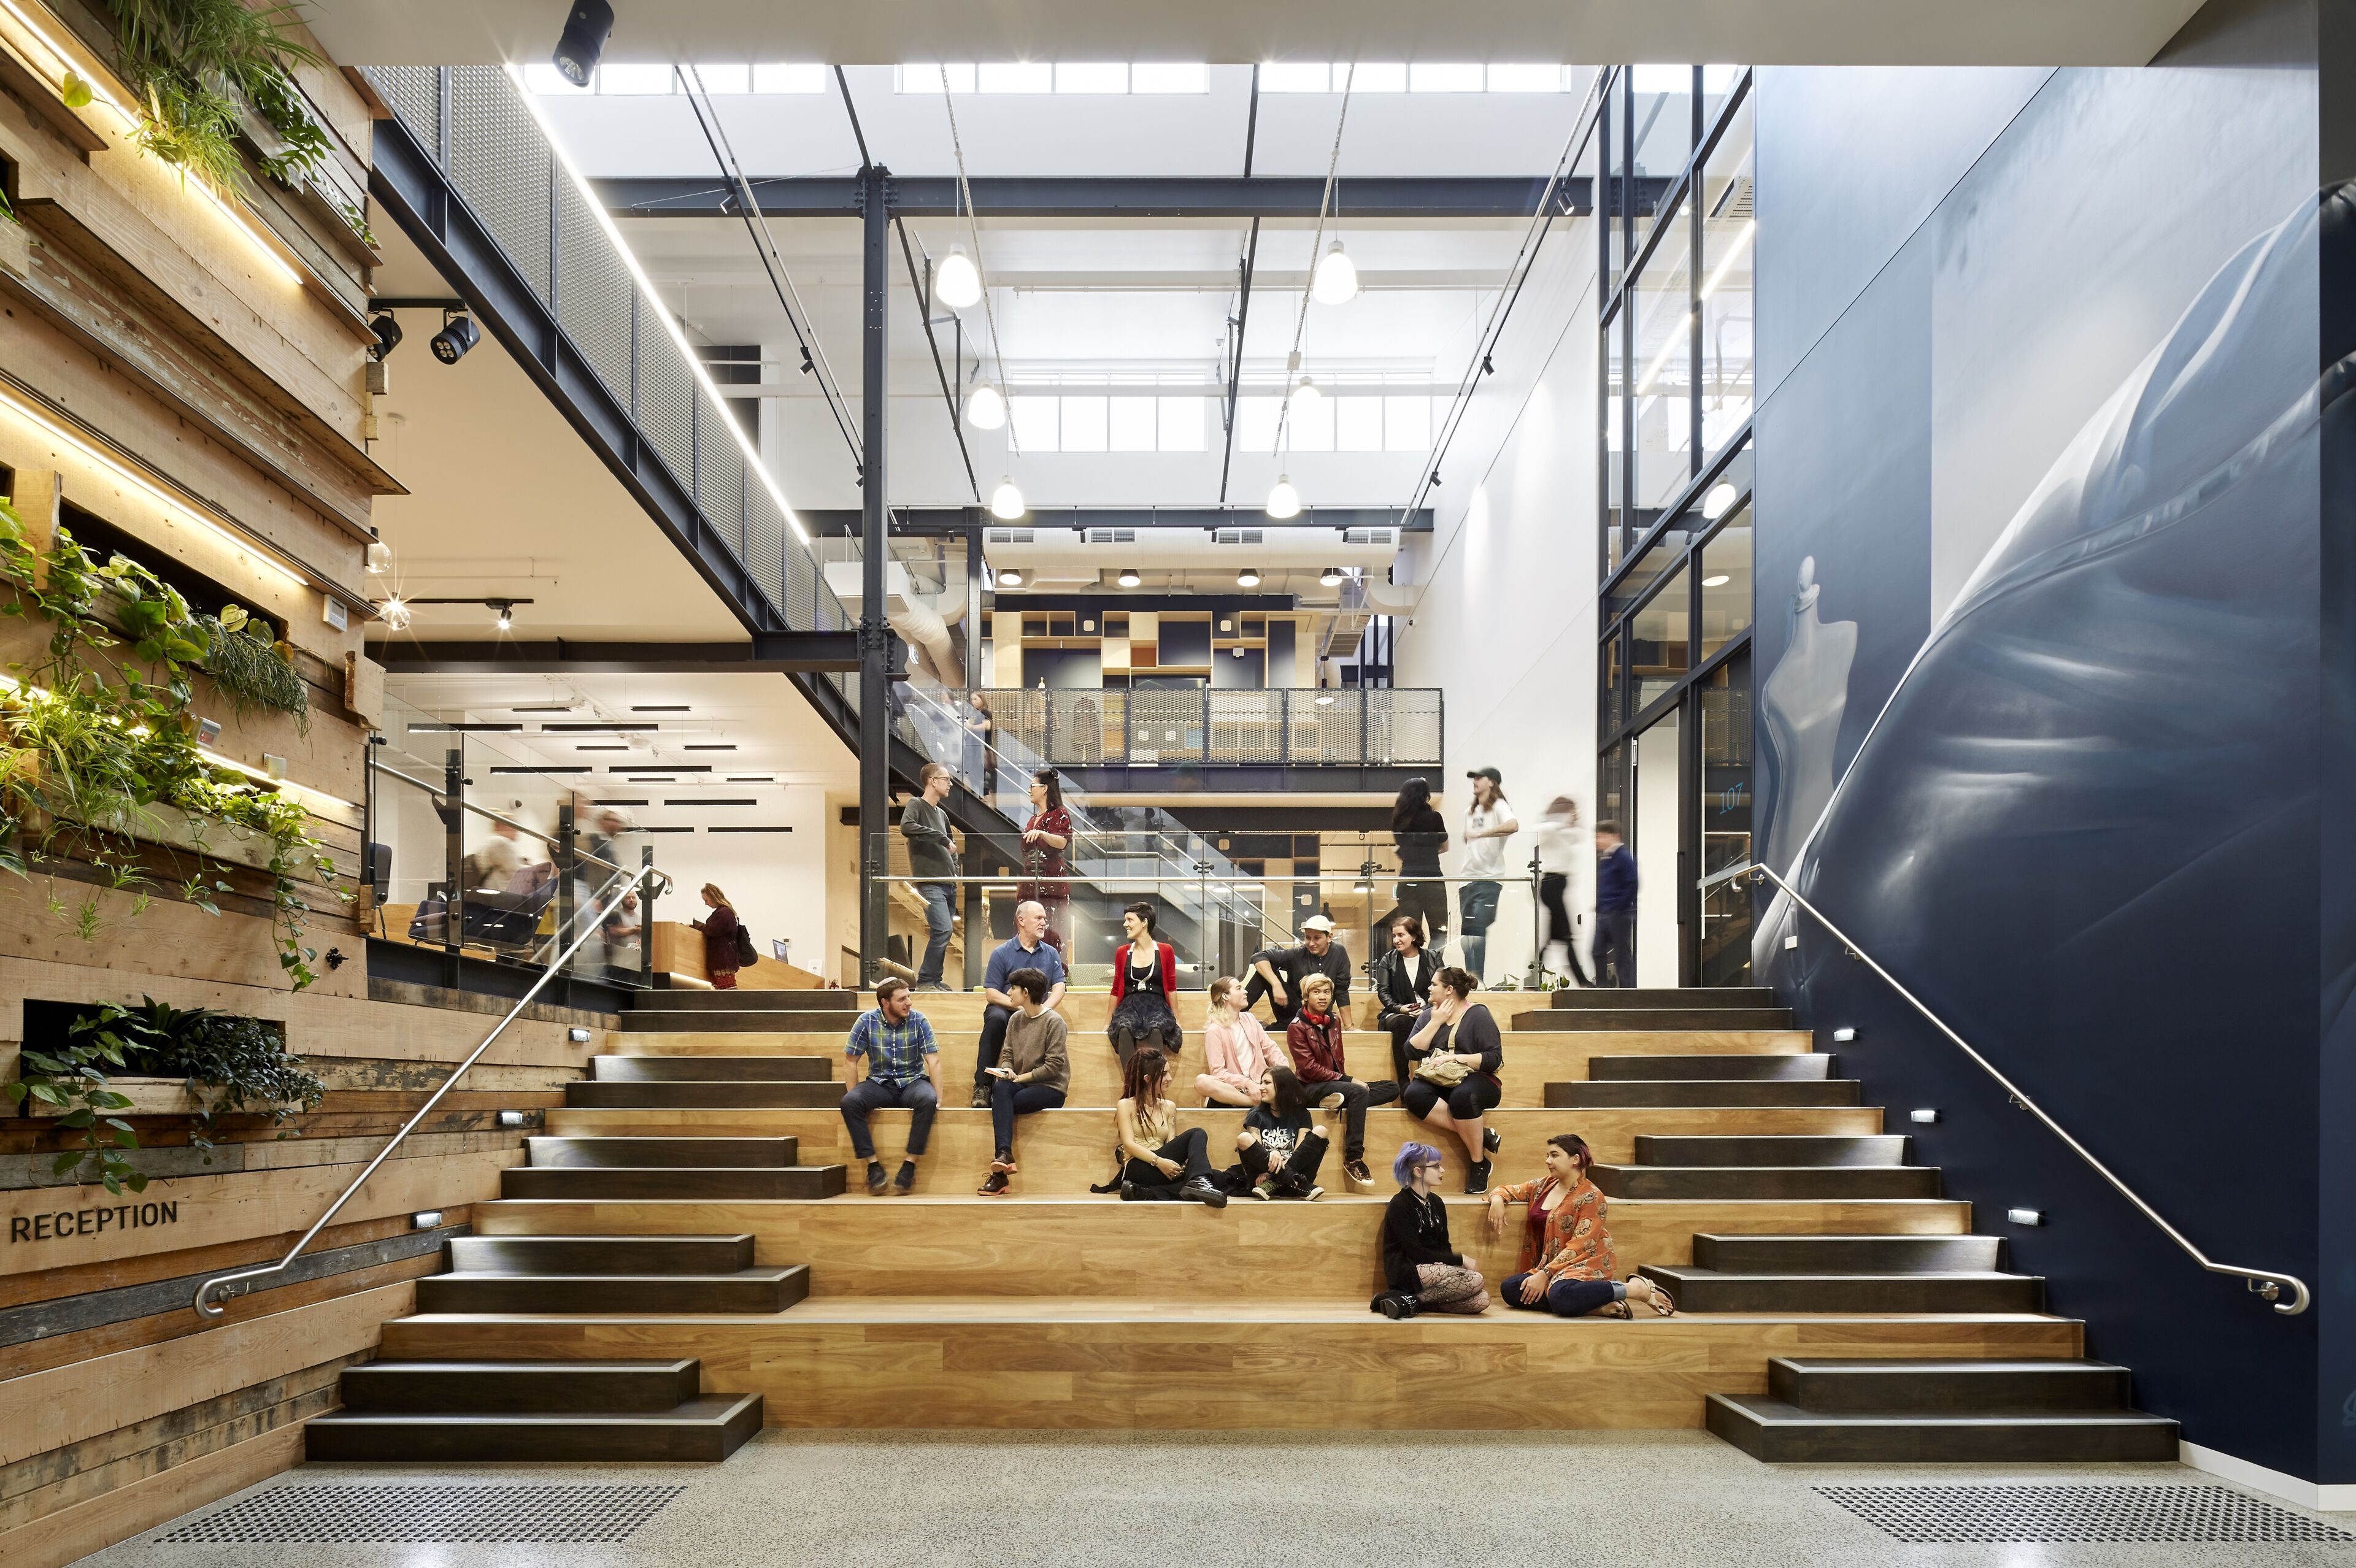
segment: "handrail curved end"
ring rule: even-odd
[[[2311,1305],[2311,1294],[2307,1285],[2296,1276],[2286,1274],[2262,1273],[2253,1271],[2245,1281],[2246,1288],[2270,1303],[2275,1313],[2283,1316],[2297,1316],[2305,1313]],[[2291,1296],[2287,1302],[2278,1299],[2285,1286]]]

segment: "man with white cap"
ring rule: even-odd
[[[1351,965],[1345,950],[1333,941],[1333,923],[1325,915],[1314,914],[1300,925],[1301,944],[1296,947],[1266,949],[1252,955],[1244,1008],[1248,1010],[1263,996],[1268,996],[1276,1023],[1288,1026],[1301,1004],[1303,982],[1312,975],[1323,975],[1333,983],[1336,1017],[1348,1003]]]

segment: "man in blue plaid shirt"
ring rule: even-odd
[[[866,1162],[866,1185],[871,1196],[886,1192],[886,1173],[875,1155],[868,1118],[874,1110],[890,1107],[909,1108],[913,1117],[904,1161],[889,1187],[896,1195],[909,1194],[916,1181],[916,1159],[924,1154],[939,1103],[935,1074],[937,1046],[928,1020],[916,1009],[906,982],[888,977],[876,987],[877,1005],[861,1015],[851,1032],[845,1052],[857,1064],[849,1070],[858,1076],[842,1097],[840,1106],[857,1157]]]

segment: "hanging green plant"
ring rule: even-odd
[[[259,161],[264,176],[287,182],[316,169],[328,157],[329,144],[289,73],[293,66],[325,64],[321,57],[292,34],[299,14],[288,4],[251,9],[240,0],[108,0],[117,23],[118,67],[144,109],[141,143],[159,158],[227,193],[241,190],[245,168],[239,146],[244,111],[249,105],[282,139],[283,149]]]
[[[270,638],[266,624],[251,616],[241,605],[227,605],[220,617],[199,616],[198,623],[206,634],[207,645],[202,665],[241,718],[261,710],[283,711],[294,716],[299,732],[307,733],[309,717],[307,687],[292,662],[291,648]]]

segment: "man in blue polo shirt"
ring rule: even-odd
[[[1014,916],[1015,935],[993,950],[987,963],[984,989],[987,1001],[980,1036],[970,1104],[979,1109],[991,1106],[994,1083],[988,1071],[998,1064],[1009,1020],[1022,1004],[1008,992],[1010,976],[1019,969],[1031,968],[1044,973],[1050,987],[1043,1007],[1055,1011],[1066,987],[1067,976],[1061,954],[1044,941],[1048,917],[1042,902],[1026,901],[1017,905]]]
[[[878,983],[876,1006],[859,1016],[845,1047],[847,1073],[857,1075],[841,1100],[841,1111],[858,1158],[865,1161],[868,1193],[881,1196],[886,1189],[885,1176],[870,1136],[869,1117],[877,1108],[909,1108],[913,1114],[904,1160],[891,1186],[899,1196],[911,1192],[916,1179],[916,1160],[924,1154],[939,1104],[934,1074],[938,1047],[927,1019],[915,1009],[907,984],[894,976]]]

